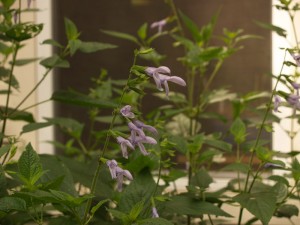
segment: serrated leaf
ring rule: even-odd
[[[208,188],[209,186],[213,181],[212,177],[211,177],[205,169],[200,169],[200,170],[196,172],[196,174],[192,177],[191,182],[192,185],[199,187],[203,190],[204,189]]]
[[[243,122],[241,118],[237,117],[233,122],[230,128],[230,131],[232,135],[233,135],[236,142],[236,143],[240,144],[244,142],[245,141],[246,133],[246,126],[244,122]]]
[[[237,202],[244,208],[245,208],[251,213],[259,219],[265,225],[267,225],[271,219],[273,215],[276,208],[276,196],[274,193],[270,192],[263,192],[259,193],[242,193],[234,197],[233,196],[233,200]]]
[[[11,196],[7,197],[0,198],[0,211],[6,212],[15,211],[26,211],[26,203],[23,199],[15,197],[9,197]]]
[[[173,213],[177,213],[180,215],[187,215],[196,216],[211,215],[229,217],[231,217],[231,215],[221,209],[213,204],[207,202],[194,199],[188,196],[180,195],[172,197],[170,201],[166,202],[165,209],[168,212]]]
[[[18,162],[19,176],[20,174],[21,179],[25,180],[29,185],[34,185],[37,181],[43,174],[42,166],[38,155],[32,147],[30,143],[26,146],[26,147],[24,152],[22,154]]]
[[[81,94],[69,91],[56,91],[58,92],[54,92],[51,99],[57,101],[66,103],[71,104],[88,107],[108,108],[115,108],[119,105],[118,104],[113,102],[114,101],[107,101],[99,99],[94,99],[86,95]]]
[[[128,40],[137,44],[140,45],[140,44],[137,38],[132,35],[126,33],[114,31],[106,30],[100,30],[104,33],[108,35],[122,39]]]

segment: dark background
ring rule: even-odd
[[[170,10],[163,0],[91,0],[83,2],[82,0],[54,0],[54,38],[60,42],[65,44],[64,17],[71,19],[77,26],[81,34],[80,39],[88,41],[97,41],[106,42],[118,45],[117,49],[90,54],[77,54],[70,59],[71,69],[55,70],[55,89],[62,90],[70,88],[87,93],[91,83],[91,78],[99,75],[101,68],[108,69],[109,76],[113,78],[127,78],[129,69],[132,63],[133,51],[137,46],[127,41],[111,37],[101,33],[100,29],[112,30],[129,33],[135,35],[138,28],[145,22],[151,23],[164,18],[170,14]],[[187,15],[191,18],[200,26],[208,23],[213,15],[220,9],[220,13],[215,30],[215,34],[221,34],[224,27],[232,30],[243,29],[245,34],[261,35],[264,39],[254,39],[243,42],[244,49],[227,59],[219,74],[214,86],[230,86],[232,90],[241,93],[256,90],[270,90],[271,78],[265,75],[271,71],[271,36],[270,32],[257,26],[254,21],[271,22],[271,0],[216,0],[212,1],[202,0],[174,0],[175,4]],[[183,68],[175,59],[180,55],[180,50],[172,47],[172,39],[164,37],[153,43],[155,47],[168,56],[163,65],[170,67],[175,75],[185,74]],[[86,113],[86,110],[78,107],[62,104],[55,104],[55,115],[74,118],[81,120]],[[208,121],[203,128],[209,132],[214,130],[218,125]],[[143,110],[147,111],[156,106],[154,101],[148,101]],[[219,104],[217,110],[226,114],[227,107]],[[60,135],[59,139],[63,139]]]

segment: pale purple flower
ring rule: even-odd
[[[275,95],[274,98],[274,110],[275,112],[279,112],[278,107],[279,107],[281,102],[282,102],[281,99],[278,95]]]
[[[299,92],[300,84],[296,83],[297,82],[292,82],[291,84],[296,91],[297,93],[298,96],[299,94]]]
[[[142,122],[138,120],[134,120],[133,122],[138,128],[147,130],[148,131],[156,135],[158,135],[158,133],[155,127],[148,125],[147,125]]]
[[[134,123],[130,122],[129,121],[128,126],[131,132],[131,135],[130,136],[133,140],[138,136],[142,138],[146,137],[146,136],[142,129],[137,127]]]
[[[117,171],[116,171],[118,167],[118,166],[117,162],[114,160],[107,160],[106,164],[108,167],[110,171],[112,179],[116,179],[117,177],[117,173],[116,175]]]
[[[291,54],[293,58],[296,62],[297,66],[300,66],[300,55],[296,55],[292,53]]]
[[[159,215],[157,211],[156,207],[152,207],[152,218],[159,218]]]
[[[117,176],[116,180],[117,178],[117,189],[120,193],[122,191],[123,181],[124,175],[127,179],[132,180],[133,180],[133,176],[131,174],[128,170],[123,170],[122,168],[118,167],[117,166],[116,172]]]
[[[163,90],[162,85],[164,85],[164,87],[167,97],[169,93],[169,91],[168,81],[178,84],[182,86],[186,86],[186,82],[181,78],[177,76],[169,76],[169,75],[171,72],[169,68],[165,66],[161,66],[157,68],[155,67],[147,67],[145,70],[146,74],[152,77],[153,77],[154,80],[156,84],[158,90],[162,91]]]
[[[287,99],[288,103],[297,108],[299,108],[300,106],[300,101],[299,103],[300,96],[294,94],[290,94]]]
[[[164,20],[157,21],[152,23],[150,26],[152,29],[157,27],[158,29],[158,33],[161,33],[163,29],[163,28],[167,23],[167,19],[162,19]]]
[[[138,146],[142,154],[145,156],[149,155],[149,154],[145,148],[146,147],[142,144],[157,144],[157,141],[153,138],[148,136],[142,137],[138,136],[132,137],[130,135],[129,139],[133,145],[134,146]]]
[[[123,157],[127,159],[128,157],[127,147],[132,148],[130,149],[134,150],[134,146],[132,145],[130,141],[124,138],[119,136],[118,138],[117,136],[117,142],[120,144]]]
[[[272,169],[280,169],[285,168],[283,166],[278,164],[272,163],[265,163],[263,167],[267,169],[269,168]]]
[[[131,108],[133,108],[129,105],[124,106],[122,109],[121,107],[120,113],[125,117],[130,118],[134,118],[135,116],[133,112],[131,112]]]
[[[15,24],[17,24],[19,19],[19,12],[17,11],[16,10],[13,14],[13,19]]]

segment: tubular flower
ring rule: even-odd
[[[287,99],[287,101],[290,105],[294,106],[294,107],[299,109],[300,107],[300,101],[299,103],[300,96],[294,94],[290,94]]]
[[[138,128],[147,130],[153,134],[158,135],[158,133],[155,127],[148,125],[147,125],[142,122],[138,120],[134,120],[133,122],[136,127],[138,127]]]
[[[117,142],[120,144],[123,157],[127,159],[128,157],[127,147],[132,148],[130,149],[134,150],[134,146],[132,145],[130,141],[124,138],[119,136],[118,138],[117,136]]]
[[[296,83],[297,82],[292,82],[291,84],[296,91],[298,96],[299,96],[299,92],[300,84]]]
[[[163,29],[163,28],[167,23],[167,19],[162,19],[164,20],[157,21],[152,23],[150,26],[152,29],[157,27],[158,29],[158,33],[161,33]]]
[[[146,150],[144,145],[142,144],[157,144],[157,142],[154,138],[147,136],[144,137],[136,136],[133,138],[134,137],[129,137],[130,140],[133,145],[134,146],[138,146],[142,154],[145,156],[149,155],[149,154]]]
[[[118,166],[117,167],[117,162],[114,160],[107,160],[106,164],[108,167],[110,171],[112,179],[116,179],[117,177],[116,171]]]
[[[125,117],[130,118],[134,118],[135,116],[133,112],[131,112],[131,108],[133,108],[129,105],[124,106],[122,109],[121,107],[120,113]]]
[[[168,81],[178,84],[182,86],[186,86],[186,82],[181,78],[177,76],[169,76],[169,75],[171,72],[169,68],[165,66],[161,66],[157,68],[153,67],[147,67],[145,70],[146,74],[152,77],[153,77],[154,80],[156,84],[158,90],[162,91],[165,89],[166,94],[168,97],[169,91]],[[163,90],[162,85],[164,85],[164,89]]]
[[[132,180],[133,180],[133,176],[131,174],[128,170],[123,170],[122,168],[118,167],[117,166],[116,172],[117,176],[116,180],[117,178],[117,189],[120,193],[122,191],[123,185],[123,181],[124,175],[127,179]]]
[[[279,112],[278,107],[280,106],[281,100],[279,96],[277,95],[275,95],[274,98],[274,110],[275,112]]]
[[[124,170],[118,166],[116,161],[114,160],[107,160],[107,162],[106,163],[109,168],[112,178],[117,180],[117,187],[118,191],[122,191],[122,188],[124,176],[128,179],[131,180],[133,180],[133,176],[131,174],[128,170]]]
[[[137,127],[134,123],[130,122],[129,121],[128,126],[131,132],[131,136],[130,136],[133,140],[137,137],[135,136],[138,136],[142,138],[146,137],[146,136],[142,129]]]
[[[300,55],[296,55],[292,53],[291,54],[293,58],[296,62],[297,66],[300,66]]]
[[[156,207],[152,207],[152,218],[158,218],[159,216],[158,212],[157,211]]]

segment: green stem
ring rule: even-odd
[[[260,127],[257,135],[255,143],[252,149],[252,151],[249,162],[249,166],[251,167],[253,163],[254,158],[256,149],[258,146],[258,145],[263,129],[265,123],[268,115],[271,108],[273,97],[274,96],[279,82],[282,75],[283,67],[284,67],[284,63],[283,63],[280,70],[279,76],[278,76],[273,90],[268,104],[267,103],[267,108],[265,113]],[[248,170],[245,183],[244,192],[246,193],[250,193],[252,189],[254,183],[255,183],[257,176],[254,176],[251,184],[248,190],[248,185],[250,178],[250,170]],[[241,223],[243,212],[243,208],[241,207],[240,209],[238,221],[238,225],[242,224]],[[287,51],[285,51],[284,58],[283,62],[285,61]]]
[[[295,40],[296,44],[296,48],[299,50],[298,44],[299,45],[297,33],[294,21],[294,17],[289,10],[288,13],[292,23],[292,27]]]
[[[45,79],[52,69],[53,68],[51,68],[47,69],[47,70],[41,79],[32,89],[21,101],[14,109],[9,115],[11,115],[17,111],[23,104],[37,89]]]
[[[0,138],[0,147],[2,147],[6,128],[7,122],[9,116],[8,115],[10,98],[12,85],[13,72],[15,67],[15,64],[17,56],[19,49],[19,43],[15,43],[15,51],[14,51],[12,60],[11,67],[9,75],[8,90],[5,107],[3,117],[3,121],[1,133],[2,133],[3,137]],[[5,163],[6,159],[9,154],[9,150],[5,155],[3,161],[2,160],[2,165]]]
[[[124,96],[128,89],[129,83],[131,79],[132,75],[132,71],[130,68],[129,76],[126,84],[122,91],[122,93],[119,102],[118,107],[113,110],[112,115],[113,115],[111,123],[107,133],[106,136],[105,142],[98,160],[98,164],[94,174],[90,190],[90,193],[94,195],[95,191],[102,163],[101,158],[103,158],[108,147],[109,142],[111,137],[111,132],[109,132],[113,129],[118,110],[122,104]],[[87,224],[88,220],[89,220],[88,216],[90,209],[92,201],[91,197],[87,202],[85,209],[85,212],[83,218],[83,224]],[[138,51],[136,51],[134,55],[134,57],[133,64],[131,68],[136,65],[137,56],[139,55]]]

